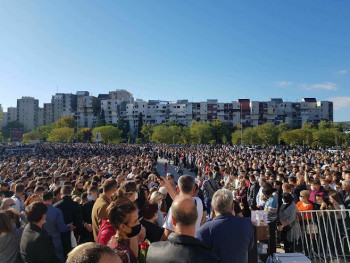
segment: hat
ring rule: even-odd
[[[168,193],[167,189],[163,186],[159,188],[158,192],[163,193],[161,194],[166,195]]]

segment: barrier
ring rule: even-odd
[[[300,211],[299,214],[302,234],[301,238],[302,252],[315,262],[350,262],[350,210],[344,210],[326,210]]]

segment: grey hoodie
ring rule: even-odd
[[[23,231],[23,227],[22,227],[18,229],[15,229],[13,233],[10,233],[0,237],[0,263],[21,263],[23,262],[20,256],[19,251],[19,247],[22,234]]]

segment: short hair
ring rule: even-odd
[[[111,178],[110,178],[106,180],[103,185],[103,192],[108,192],[112,190],[112,189],[117,187],[117,183],[116,180],[115,180]]]
[[[150,219],[154,217],[155,213],[159,212],[158,211],[158,204],[151,203],[147,202],[146,201],[141,211],[142,217],[146,219]]]
[[[42,218],[42,217],[45,213],[46,215],[47,209],[46,205],[42,202],[37,201],[35,202],[26,207],[25,211],[27,219],[30,223],[35,223],[39,222]]]
[[[122,223],[126,223],[125,220],[128,214],[134,213],[133,212],[137,209],[133,202],[132,203],[129,199],[121,198],[111,203],[107,209],[108,213],[109,221],[117,231]]]
[[[221,214],[224,214],[231,213],[233,209],[233,196],[231,191],[227,189],[218,189],[214,194],[212,198],[212,205],[215,211]]]
[[[12,223],[10,218],[8,217],[4,211],[0,211],[0,232],[1,234],[6,233],[12,233],[13,231]]]
[[[294,176],[292,176],[287,179],[292,182],[294,185],[297,181],[297,178]]]
[[[314,180],[310,183],[314,185],[321,186],[321,185],[320,181],[316,179],[317,180]]]
[[[289,193],[283,193],[282,196],[283,201],[288,204],[292,203],[294,199],[292,195]]]
[[[98,263],[100,260],[103,254],[108,254],[117,258],[119,258],[115,251],[107,246],[102,244],[92,242],[88,242],[75,247],[68,255],[68,257],[66,263]]]
[[[46,191],[48,192],[44,192],[43,197],[43,201],[48,201],[53,200],[53,192],[51,191]]]
[[[181,225],[182,226],[191,226],[195,224],[198,216],[197,208],[193,200],[190,196],[182,195],[178,195],[174,200],[174,202],[177,198],[184,197],[190,199],[193,203],[192,209],[188,212],[186,212],[180,207],[172,205],[171,208],[172,215],[174,218],[177,224]]]
[[[308,190],[304,190],[300,192],[300,196],[307,196],[309,199],[310,195],[310,192]]]
[[[180,191],[186,194],[191,193],[193,191],[194,187],[195,181],[193,177],[189,175],[182,175],[178,180],[178,184]]]
[[[283,184],[283,187],[287,190],[292,190],[293,188],[294,187],[290,184],[287,183]]]
[[[272,195],[274,191],[272,187],[267,185],[267,186],[263,188],[262,192],[266,197]]]
[[[345,185],[346,187],[350,187],[350,182],[346,180],[344,180],[343,182],[342,180],[342,185]]]
[[[24,192],[25,188],[26,187],[22,184],[16,184],[15,188],[15,192],[17,193],[21,193]]]
[[[63,185],[61,189],[61,194],[64,195],[71,195],[72,189],[69,185]]]
[[[99,191],[97,186],[92,186],[88,188],[88,191],[99,193],[97,192]]]

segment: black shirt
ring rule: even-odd
[[[146,231],[146,239],[148,239],[151,243],[155,242],[160,241],[161,238],[164,232],[164,228],[163,228],[159,226],[154,223],[148,221],[142,218],[140,221],[141,225],[145,227]]]

